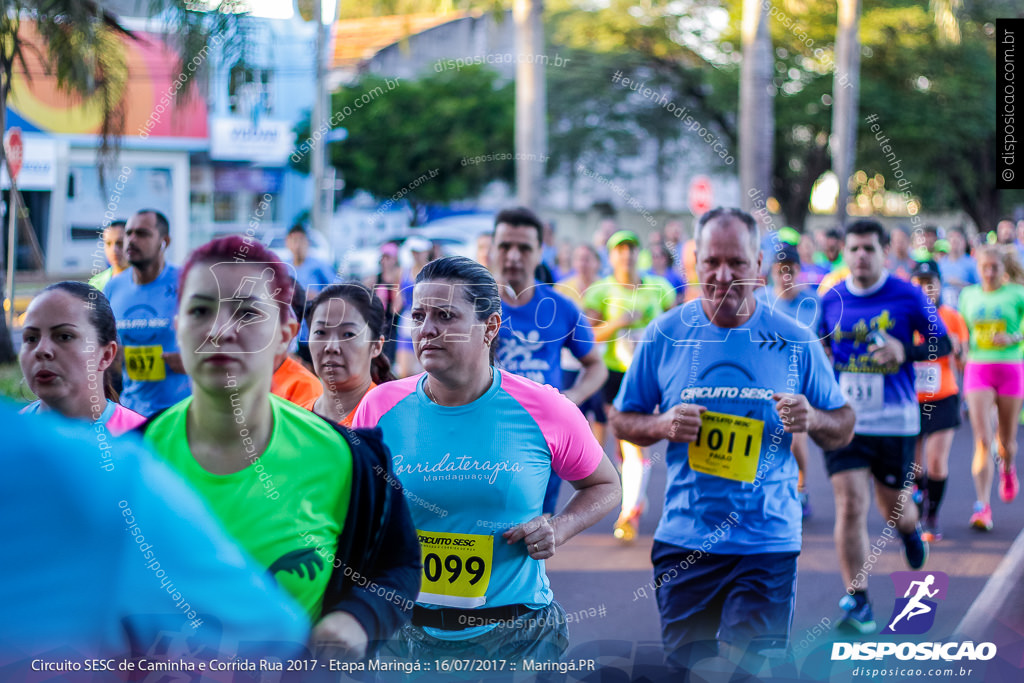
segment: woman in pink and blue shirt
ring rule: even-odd
[[[116,322],[108,300],[100,291],[87,284],[73,281],[64,281],[50,285],[34,298],[26,312],[19,358],[23,374],[30,389],[39,399],[20,411],[26,413],[54,411],[68,418],[89,420],[97,428],[97,434],[104,430],[114,437],[132,429],[144,421],[144,417],[119,404],[117,392],[108,369],[117,357],[118,348]]]
[[[493,348],[501,322],[501,303],[496,283],[485,267],[460,256],[430,261],[416,279],[411,310],[413,345],[425,373],[377,387],[365,396],[353,419],[356,427],[379,426],[392,453],[395,472],[406,492],[422,549],[424,579],[411,622],[386,647],[393,656],[407,660],[473,658],[557,660],[569,645],[564,612],[554,600],[543,562],[561,545],[618,506],[621,494],[617,476],[577,407],[553,389],[493,368]],[[548,519],[541,510],[550,469],[576,487],[576,493],[561,512]]]

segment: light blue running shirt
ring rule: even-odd
[[[815,409],[835,410],[846,404],[817,336],[787,315],[775,315],[761,302],[745,325],[731,329],[713,326],[698,299],[661,315],[648,326],[614,404],[620,412],[653,413],[656,407],[663,413],[682,403],[701,405],[722,418],[705,417],[698,443],[668,443],[666,458],[668,473],[664,511],[654,536],[655,540],[694,550],[708,543],[711,553],[742,555],[775,552],[799,552],[801,545],[801,509],[797,496],[797,465],[791,454],[791,435],[785,433],[772,396],[774,392],[802,393]],[[691,449],[704,452],[708,461],[727,460],[751,473],[751,482],[695,470],[691,463]]]

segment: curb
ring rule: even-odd
[[[1011,624],[1016,621],[1024,623],[1021,601],[1024,597],[1024,591],[1021,590],[1024,585],[1024,530],[1018,536],[969,609],[954,631],[953,637],[978,642],[990,639],[993,624]],[[1017,600],[1012,599],[1014,592],[1019,593]]]

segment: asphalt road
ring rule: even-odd
[[[627,546],[612,537],[613,514],[565,545],[547,565],[555,596],[569,614],[571,641],[567,660],[596,658],[602,674],[585,680],[641,680],[662,673],[658,611],[649,590],[646,596],[637,591],[653,580],[649,556],[654,531],[662,505],[666,472],[661,443],[653,447],[654,463],[649,491],[650,509],[641,522],[639,538]],[[1000,682],[1024,680],[1022,652],[1000,652],[992,662],[904,662],[890,656],[883,661],[830,662],[833,641],[852,642],[852,638],[834,631],[841,612],[837,604],[844,591],[832,536],[834,516],[833,498],[820,450],[812,445],[808,477],[813,516],[805,521],[792,639],[796,669],[761,670],[760,680],[843,681],[900,681],[928,677],[937,680]],[[966,525],[975,499],[970,470],[972,444],[969,425],[958,428],[951,455],[949,484],[940,514],[945,538],[932,546],[925,570],[942,571],[950,577],[946,599],[938,604],[934,624],[926,634],[915,636],[863,636],[861,641],[940,642],[947,640],[1024,525],[1024,496],[1011,504],[1002,503],[993,491],[994,530],[988,533],[975,531]],[[879,627],[890,615],[896,595],[889,573],[907,570],[900,543],[893,541],[886,546],[870,574],[870,595]],[[729,664],[707,659],[706,670],[698,668],[691,680],[730,681]],[[881,539],[885,525],[874,506],[868,519],[871,541]],[[867,665],[889,669],[882,675],[854,675],[854,667]],[[563,487],[563,500],[571,489]]]

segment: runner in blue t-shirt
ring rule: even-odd
[[[826,466],[835,492],[837,548],[840,568],[848,592],[839,603],[846,613],[839,624],[840,629],[860,634],[872,632],[876,627],[867,594],[868,511],[872,477],[881,516],[888,522],[885,532],[900,531],[908,565],[915,570],[923,566],[929,549],[921,537],[917,510],[910,500],[915,443],[920,429],[920,411],[917,400],[913,361],[934,360],[952,351],[946,329],[936,309],[913,284],[889,275],[883,267],[889,237],[879,222],[861,219],[848,227],[845,237],[845,261],[851,271],[846,280],[822,296],[821,335],[828,338],[839,384],[857,414],[855,437],[847,447],[825,451]],[[920,334],[925,343],[914,346],[913,333]]]
[[[178,269],[165,262],[165,251],[170,242],[169,225],[165,216],[156,210],[141,210],[128,220],[125,232],[125,253],[131,268],[109,280],[104,291],[117,321],[118,332],[124,348],[124,388],[120,398],[124,406],[147,417],[181,400],[190,394],[190,384],[181,362],[173,325],[177,304]]]
[[[768,285],[755,291],[758,302],[764,304],[774,313],[783,313],[796,320],[799,325],[817,333],[820,315],[820,303],[814,288],[800,281],[801,263],[797,246],[779,240],[768,250],[763,250],[763,260],[769,263],[765,269],[772,278]],[[794,434],[792,445],[792,451],[799,469],[798,489],[803,517],[807,518],[812,514],[806,487],[806,466],[808,454],[807,438],[805,434]]]
[[[617,396],[612,424],[617,436],[645,446],[668,439],[666,502],[654,539],[652,556],[663,639],[669,666],[686,669],[696,660],[716,654],[718,641],[745,648],[754,655],[787,645],[795,600],[797,560],[801,545],[801,513],[797,495],[797,466],[789,451],[792,434],[807,432],[823,447],[834,448],[849,442],[855,417],[841,394],[816,335],[785,315],[775,315],[753,297],[761,264],[755,219],[738,209],[717,208],[701,217],[695,235],[702,298],[660,315],[647,329]]]
[[[291,598],[231,540],[191,489],[167,467],[156,461],[133,435],[110,439],[89,425],[81,425],[53,415],[16,415],[11,404],[0,403],[0,426],[5,434],[5,475],[0,484],[0,514],[7,521],[0,529],[0,545],[8,559],[0,564],[0,593],[5,617],[0,623],[0,661],[4,680],[33,680],[35,656],[83,661],[95,658],[163,655],[190,660],[299,656],[308,638],[309,620]],[[65,674],[60,680],[103,680],[114,676]]]
[[[591,327],[575,304],[546,284],[537,282],[534,273],[540,262],[543,226],[539,218],[528,208],[502,210],[496,217],[490,260],[502,293],[502,318],[496,359],[498,367],[541,384],[548,384],[559,390],[576,405],[582,404],[602,387],[608,376],[601,354],[594,344],[594,335]],[[568,349],[581,363],[582,369],[571,387],[565,387],[561,365],[562,348]],[[552,470],[543,507],[544,514],[554,514],[561,480]]]
[[[292,256],[290,264],[294,269],[294,277],[303,290],[307,299],[311,300],[326,285],[337,282],[338,278],[331,265],[320,259],[309,254],[310,241],[304,226],[296,225],[291,228],[286,237],[286,245]]]

